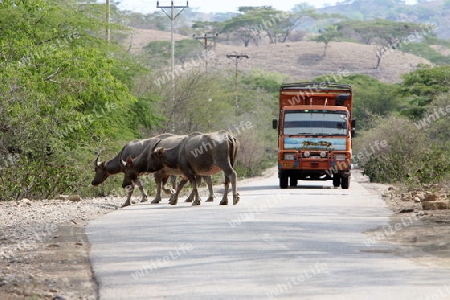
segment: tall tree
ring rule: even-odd
[[[337,39],[342,36],[342,33],[337,30],[337,25],[329,25],[327,28],[319,30],[319,35],[313,38],[314,41],[324,43],[324,49],[323,56],[325,57],[329,42],[330,42]]]
[[[340,31],[344,32],[348,35],[353,33],[354,37],[368,45],[374,45],[373,48],[376,58],[375,69],[379,69],[381,64],[382,58],[390,51],[400,48],[403,43],[407,42],[411,34],[423,34],[423,25],[404,22],[397,22],[381,19],[373,19],[375,20],[363,21],[347,21],[339,23],[338,27]]]
[[[269,6],[263,6],[261,7],[240,7],[239,10],[241,14],[227,21],[223,29],[224,32],[235,32],[244,42],[244,46],[247,47],[251,41],[257,44],[263,37],[267,37],[271,44],[277,43],[278,41],[285,42],[290,34],[302,21],[321,18],[320,17],[313,8],[305,6],[293,12],[285,12],[277,10]]]
[[[225,22],[225,25],[222,32],[231,32],[235,34],[244,42],[244,46],[247,48],[252,41],[257,45],[261,37],[261,33],[256,30],[257,27],[262,20],[256,15],[252,13],[244,13],[240,14]]]
[[[0,25],[2,29],[0,41],[0,126],[2,130],[0,153],[3,157],[8,150],[15,149],[22,154],[17,164],[9,165],[6,171],[0,173],[0,180],[5,184],[0,194],[6,198],[29,197],[47,197],[54,193],[72,191],[86,185],[83,177],[86,173],[82,157],[89,154],[100,140],[129,139],[137,133],[136,122],[128,120],[134,115],[134,104],[140,101],[132,95],[133,78],[141,68],[128,58],[122,49],[105,40],[104,10],[97,5],[76,5],[75,1],[62,2],[58,1],[30,0],[26,1],[3,1],[0,5]]]

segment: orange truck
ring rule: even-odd
[[[273,120],[273,128],[278,130],[278,175],[280,188],[285,189],[289,186],[297,186],[299,180],[332,180],[335,188],[340,186],[344,189],[348,189],[350,184],[352,155],[351,144],[352,138],[355,134],[355,121],[352,117],[352,89],[350,85],[324,82],[301,82],[295,83],[282,84],[279,93],[279,118]]]

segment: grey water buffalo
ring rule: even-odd
[[[175,136],[172,134],[162,134],[155,137],[146,139],[136,140],[127,143],[115,157],[108,161],[98,162],[99,157],[98,156],[94,162],[94,167],[95,175],[91,184],[95,186],[102,183],[111,175],[117,174],[124,171],[123,165],[121,164],[122,160],[128,157],[136,157],[149,145],[153,145],[157,142],[163,139]],[[166,193],[173,194],[173,191],[169,189],[165,189],[164,187],[170,175],[166,173],[164,169],[162,169],[154,174],[157,187],[155,198],[151,203],[159,203],[161,200],[161,189]],[[146,202],[148,197],[143,187],[141,180],[137,176],[127,190],[127,198],[122,207],[130,205],[130,200],[134,190],[134,184],[137,184],[141,192],[142,196],[141,202]],[[171,181],[174,188],[175,186],[176,177],[172,176]]]
[[[239,147],[239,143],[236,138],[227,131],[224,130],[207,134],[195,133],[185,137],[181,142],[172,147],[167,147],[167,141],[171,139],[170,137],[160,141],[154,145],[149,145],[137,158],[128,157],[125,166],[125,176],[122,186],[125,187],[135,180],[135,174],[142,172],[155,172],[165,168],[170,168],[178,175],[185,177],[181,181],[177,189],[173,200],[170,204],[176,204],[178,194],[188,180],[190,181],[194,198],[193,205],[200,205],[200,199],[197,188],[199,176],[210,176],[222,170],[225,174],[225,191],[220,205],[228,205],[228,200],[229,184],[232,183],[233,197],[233,205],[237,204],[239,200],[239,195],[236,187],[237,175],[233,168],[236,161],[237,152]]]

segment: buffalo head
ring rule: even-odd
[[[98,161],[99,157],[97,156],[96,160],[94,162],[94,167],[95,175],[93,181],[90,183],[95,186],[100,184],[104,182],[109,176],[110,175],[106,170],[106,163],[104,162],[100,162]]]

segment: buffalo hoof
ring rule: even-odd
[[[194,206],[201,205],[201,204],[200,200],[196,200],[192,202],[192,206]]]
[[[239,194],[235,194],[237,195],[233,195],[233,205],[235,205],[239,202],[240,198]]]
[[[169,204],[172,205],[177,205],[177,202],[175,201],[169,201]]]
[[[193,195],[191,195],[184,201],[187,202],[193,202],[193,197],[194,199]]]
[[[148,200],[148,198],[147,197],[143,197],[140,202],[142,203],[143,202],[147,202]]]
[[[220,205],[228,205],[228,199],[223,199],[220,201]]]
[[[207,200],[204,202],[213,202],[215,197],[213,196],[209,196]]]
[[[131,204],[126,202],[120,207],[122,208],[126,207],[130,205]]]
[[[151,204],[159,204],[160,202],[160,200],[159,199],[155,199],[151,201]]]

